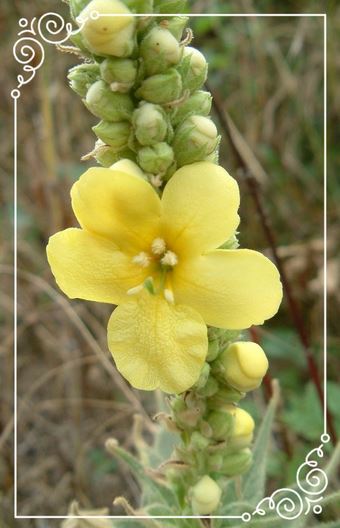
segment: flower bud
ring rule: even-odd
[[[209,340],[208,345],[208,351],[206,359],[209,362],[214,361],[216,358],[219,352],[219,342],[216,338],[215,340]]]
[[[212,411],[209,415],[208,421],[212,429],[213,437],[216,440],[226,440],[227,436],[228,436],[232,429],[234,424],[234,420],[232,414],[226,411],[222,410],[218,410],[216,411]]]
[[[196,115],[207,116],[210,114],[212,103],[212,97],[210,93],[205,91],[197,91],[173,111],[173,115],[171,119],[173,125],[177,125],[192,115]]]
[[[131,55],[135,45],[135,18],[125,4],[119,0],[92,0],[82,11],[78,17],[77,22],[82,29],[81,32],[88,49],[93,53],[99,55],[111,55],[117,57],[127,57]],[[113,14],[123,15],[125,16],[112,16]]]
[[[88,2],[88,0],[69,0],[70,12],[71,10],[71,16],[75,19],[76,19],[83,9],[84,9]]]
[[[210,369],[210,365],[207,363],[205,363],[203,367],[199,378],[195,385],[195,388],[199,390],[200,389],[201,389],[205,386],[207,381],[209,377]]]
[[[209,444],[209,439],[207,438],[197,431],[194,431],[191,436],[190,443],[190,445],[193,449],[198,450],[204,450]]]
[[[199,515],[206,515],[210,514],[214,512],[218,506],[221,498],[222,490],[218,485],[212,478],[205,474],[192,489],[192,507],[194,514]]]
[[[161,142],[149,147],[145,147],[139,150],[137,156],[138,162],[141,167],[145,172],[153,174],[164,174],[174,161],[174,153],[171,147],[167,143]]]
[[[176,130],[174,140],[172,145],[175,153],[177,163],[179,167],[199,161],[203,160],[207,156],[213,152],[217,146],[218,142],[218,133],[215,125],[211,119],[198,115],[194,115],[185,120]]]
[[[123,93],[128,92],[133,86],[136,80],[137,74],[137,62],[133,60],[129,59],[111,58],[111,57],[104,60],[100,65],[100,73],[103,80],[109,84],[112,91],[119,91]]]
[[[161,142],[166,138],[168,127],[167,117],[164,111],[160,106],[150,103],[144,103],[134,112],[132,121],[133,123],[135,135],[140,144],[144,146],[149,146]]]
[[[138,165],[129,159],[120,159],[119,161],[114,163],[110,168],[111,169],[141,177],[144,179],[147,179],[142,171],[138,166]]]
[[[140,87],[136,92],[136,96],[147,101],[158,104],[166,104],[178,99],[182,92],[182,82],[180,74],[174,68],[170,68],[167,72],[151,76],[143,81]]]
[[[175,38],[179,41],[182,39],[184,29],[189,21],[189,17],[183,16],[176,16],[169,19],[162,20],[160,23],[160,26],[170,31]]]
[[[77,66],[69,70],[67,77],[69,80],[71,89],[75,91],[79,95],[82,97],[85,97],[89,88],[93,84],[99,79],[100,75],[100,71],[98,65],[94,63],[89,64],[85,63]]]
[[[209,409],[223,409],[226,405],[239,402],[244,396],[244,394],[232,388],[220,388],[217,393],[213,395],[213,397],[209,399]]]
[[[219,385],[216,379],[211,376],[210,375],[205,385],[201,389],[197,389],[197,392],[202,396],[206,398],[210,398],[211,397],[218,392],[219,386]]]
[[[183,85],[184,89],[188,89],[191,93],[198,89],[202,87],[207,78],[208,69],[208,65],[204,56],[201,52],[194,48],[190,47],[185,47],[183,54],[183,68],[181,68],[183,75]]]
[[[223,462],[223,456],[224,455],[219,452],[214,452],[216,453],[210,453],[207,462],[207,466],[209,470],[215,472],[219,472],[222,466]]]
[[[180,61],[182,53],[182,49],[177,40],[169,30],[158,26],[152,28],[149,32],[143,39],[140,46],[140,54],[144,61],[147,75],[153,75],[165,72],[170,67],[175,65]]]
[[[117,92],[111,92],[109,85],[100,79],[91,86],[87,93],[85,103],[86,107],[96,116],[104,120],[114,122],[129,120],[131,117],[134,107],[132,100],[128,95]]]
[[[92,128],[92,129],[99,139],[100,139],[106,144],[118,150],[122,150],[123,148],[127,146],[129,137],[131,130],[131,125],[126,121],[118,122],[114,122],[102,121]]]
[[[252,460],[252,453],[250,449],[246,448],[239,451],[233,452],[228,453],[223,456],[223,462],[221,466],[219,472],[229,477],[232,477],[240,475],[246,472],[249,468],[251,464]]]
[[[262,348],[257,343],[251,342],[244,342],[240,341],[231,344],[222,354],[220,358],[220,363],[223,369],[223,377],[228,384],[243,392],[247,392],[255,389],[260,386],[263,377],[266,373],[268,368],[268,360]]]
[[[95,145],[94,153],[94,157],[98,163],[99,163],[104,167],[110,167],[121,159],[124,158],[134,160],[134,153],[128,149],[124,149],[119,151],[105,144],[100,140],[98,140]]]
[[[255,425],[254,421],[252,417],[249,413],[242,409],[238,407],[231,407],[230,411],[233,417],[233,426],[231,436],[228,445],[234,448],[234,447],[241,448],[246,447],[252,442],[254,429]]]

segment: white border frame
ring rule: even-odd
[[[327,488],[328,480],[324,471],[317,467],[318,463],[312,457],[315,453],[319,458],[323,457],[323,445],[331,440],[327,430],[327,13],[289,13],[271,14],[267,13],[205,14],[185,14],[190,17],[268,17],[323,17],[323,36],[324,84],[323,89],[324,117],[323,121],[324,129],[324,203],[323,226],[324,245],[323,256],[324,281],[323,288],[323,386],[324,390],[323,411],[323,432],[320,437],[322,444],[310,452],[298,469],[296,480],[300,492],[287,488],[278,489],[269,497],[262,499],[252,513],[245,512],[241,515],[175,516],[52,516],[19,515],[17,509],[17,413],[18,409],[17,400],[17,288],[17,197],[18,175],[17,166],[18,114],[18,100],[21,94],[20,88],[31,81],[44,61],[44,48],[39,38],[48,44],[60,44],[68,40],[70,35],[78,33],[82,28],[86,20],[79,19],[80,29],[73,30],[71,23],[65,23],[63,17],[57,13],[52,12],[43,14],[37,21],[36,17],[31,20],[30,27],[28,20],[24,18],[19,20],[19,26],[23,29],[17,33],[19,37],[13,46],[13,54],[17,62],[23,65],[23,71],[28,75],[17,74],[17,87],[10,92],[13,102],[14,132],[14,248],[14,430],[14,519],[87,519],[91,518],[102,519],[186,519],[237,519],[246,523],[250,521],[254,515],[264,516],[267,512],[262,508],[263,503],[267,502],[270,510],[275,510],[278,516],[287,520],[297,519],[303,512],[306,516],[312,509],[315,514],[321,513],[323,507],[317,503],[324,497],[320,496]],[[36,56],[36,52],[28,42],[33,42],[40,49],[41,59],[37,65],[31,66],[31,62]],[[184,14],[135,14],[136,17],[152,16],[156,17],[179,16]],[[46,37],[44,30],[54,37],[66,29],[66,37],[57,40]],[[292,515],[296,506],[291,498],[286,494],[290,494],[300,501],[300,509],[296,514]],[[301,470],[307,468],[308,472],[302,483],[299,478]],[[89,18],[98,19],[98,13],[92,11]],[[284,492],[284,497],[275,501],[275,496]],[[302,486],[309,484],[307,489]],[[113,14],[104,16],[117,16]]]

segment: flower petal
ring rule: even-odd
[[[217,327],[229,329],[244,329],[254,325],[262,324],[267,319],[271,318],[278,310],[282,297],[282,289],[278,271],[273,263],[259,252],[245,249],[239,250],[215,250],[203,256],[196,258],[178,264],[173,272],[172,283],[176,302],[190,306],[199,312],[207,324]]]
[[[172,250],[181,254],[199,254],[219,246],[232,236],[239,223],[239,217],[237,213],[240,201],[238,183],[221,167],[209,162],[200,162],[185,166],[177,171],[166,186],[162,198],[164,235]]]
[[[198,379],[206,357],[208,343],[206,326],[200,315],[192,309],[185,306],[176,306],[168,304],[162,297],[143,293],[116,308],[109,321],[108,328],[108,344],[119,371],[136,389],[151,390],[158,388],[169,393],[180,393],[190,388]]]
[[[115,170],[102,168],[91,168],[83,174],[73,186],[71,191],[72,205],[76,216],[81,226],[87,230],[110,239],[114,242],[119,249],[133,253],[137,253],[142,249],[147,248],[159,233],[160,207],[160,201],[157,194],[150,184],[138,176]]]
[[[80,229],[70,228],[56,234],[50,238],[47,248],[47,257],[57,283],[61,289],[69,298],[79,298],[94,301],[116,304],[128,299],[127,290],[143,282],[146,277],[146,270],[132,263],[129,257],[118,251],[111,241]]]

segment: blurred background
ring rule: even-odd
[[[69,198],[70,187],[88,165],[79,159],[93,147],[94,137],[90,129],[96,121],[83,106],[79,97],[68,88],[66,77],[68,69],[79,62],[77,58],[45,45],[46,60],[33,81],[23,89],[19,102],[18,183],[18,512],[23,515],[64,515],[74,497],[86,508],[108,506],[115,515],[121,510],[110,508],[114,497],[122,493],[134,504],[138,504],[139,489],[133,478],[104,451],[104,441],[114,435],[124,447],[134,451],[133,415],[143,416],[146,439],[151,436],[155,426],[151,419],[159,406],[159,395],[132,390],[117,373],[106,346],[106,326],[112,306],[69,300],[57,289],[46,262],[45,249],[48,237],[59,229],[75,225]],[[193,45],[203,51],[210,64],[209,87],[216,95],[217,113],[213,116],[223,136],[220,163],[239,181],[242,196],[240,246],[261,250],[271,257],[273,246],[284,268],[291,299],[286,296],[279,314],[265,326],[251,330],[251,338],[260,341],[270,359],[270,377],[279,379],[283,395],[271,453],[268,491],[294,482],[296,470],[309,450],[318,445],[323,423],[320,401],[310,370],[312,362],[322,377],[323,310],[323,19],[310,17],[228,18],[204,16],[190,20],[195,36]],[[1,8],[2,81],[0,85],[2,106],[0,153],[1,167],[1,274],[2,278],[0,358],[1,362],[0,469],[0,527],[14,527],[12,515],[13,485],[13,325],[12,285],[13,281],[13,140],[13,102],[9,95],[21,70],[12,57],[12,47],[17,38],[19,20],[55,11],[68,18],[67,4],[48,0],[7,0]],[[335,177],[339,158],[336,139],[340,92],[335,82],[339,67],[339,3],[314,1],[240,0],[223,1],[190,1],[192,13],[307,13],[328,12],[328,121],[329,137],[328,218],[329,380],[328,384],[329,406],[334,431],[340,432],[339,286],[338,245],[340,186]],[[270,378],[261,389],[243,403],[258,421],[263,414],[270,390]],[[58,521],[24,521],[26,527],[58,527]],[[220,123],[221,116],[227,116],[226,122]]]

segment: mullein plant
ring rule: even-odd
[[[212,97],[203,87],[207,77],[208,65],[202,53],[191,46],[192,32],[187,28],[188,18],[184,16],[135,17],[135,13],[180,13],[185,6],[182,0],[70,0],[71,16],[82,29],[73,39],[78,52],[84,56],[84,62],[70,70],[68,77],[71,87],[82,99],[85,106],[99,121],[92,129],[97,139],[92,150],[84,158],[94,158],[101,167],[89,168],[71,189],[72,208],[80,227],[67,229],[51,236],[47,249],[48,260],[59,287],[69,297],[117,305],[108,323],[108,346],[119,372],[135,388],[148,391],[158,389],[168,394],[169,413],[159,413],[158,418],[177,440],[172,456],[152,473],[111,440],[107,448],[128,463],[142,484],[144,512],[155,515],[209,515],[219,512],[225,483],[249,470],[252,464],[253,418],[238,405],[246,393],[259,387],[268,367],[266,355],[258,344],[242,340],[241,330],[263,323],[277,312],[282,296],[279,273],[271,261],[256,251],[238,248],[237,234],[240,196],[237,183],[218,163],[219,134],[210,116]],[[123,499],[119,500],[130,514],[132,509]],[[64,526],[79,526],[70,519]]]

